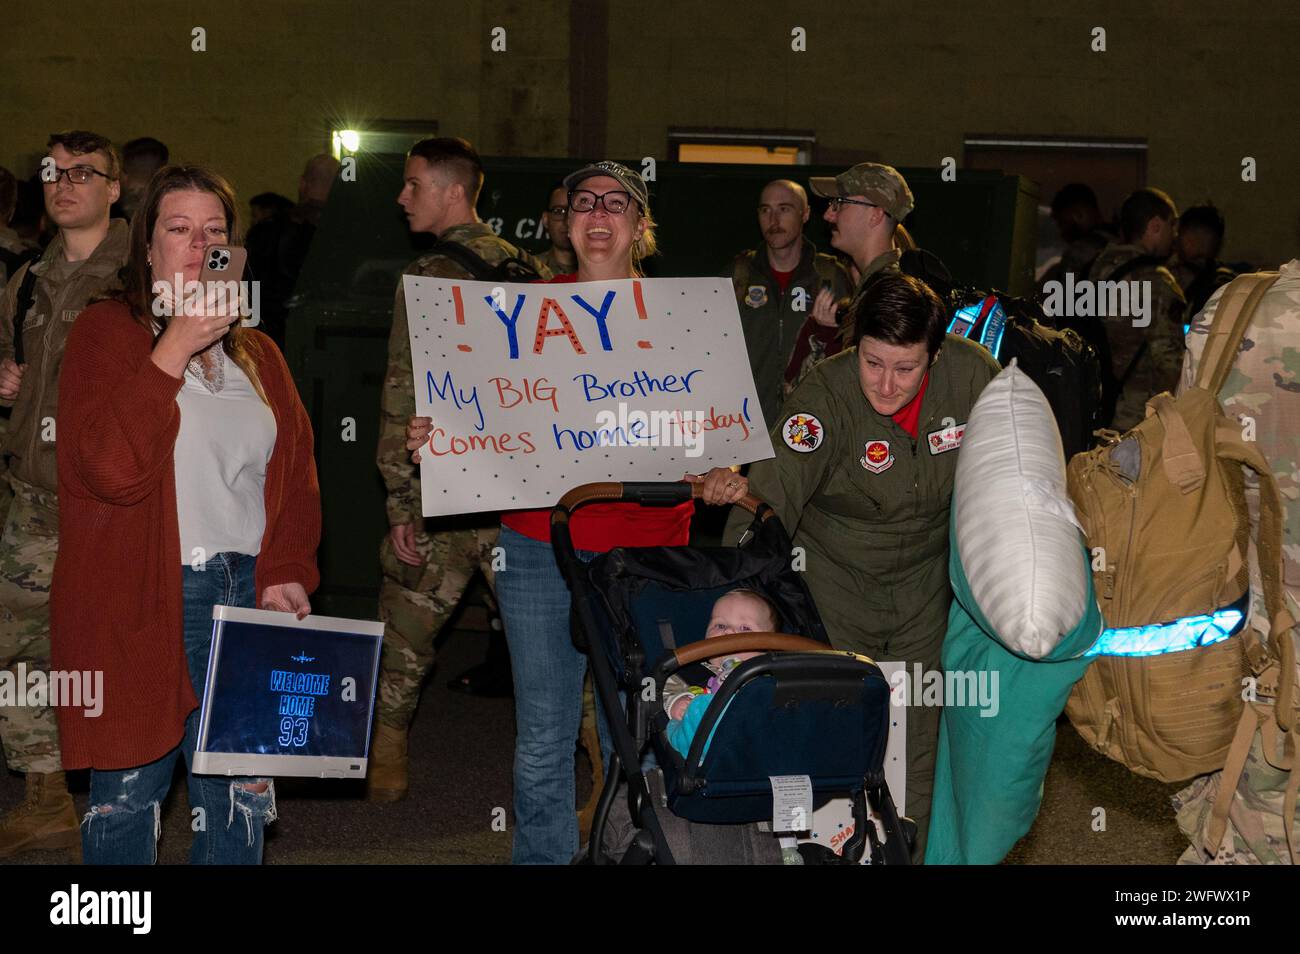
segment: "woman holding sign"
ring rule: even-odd
[[[85,862],[151,864],[156,858],[157,819],[179,755],[191,762],[208,659],[214,604],[310,613],[308,594],[319,582],[316,559],[321,519],[311,428],[284,359],[268,336],[240,326],[238,304],[193,286],[212,246],[227,246],[235,232],[235,197],[223,178],[203,168],[170,166],[156,173],[133,223],[123,291],[81,313],[68,338],[60,383],[59,483],[60,543],[52,587],[53,658],[56,669],[103,672],[103,712],[61,707],[58,714],[66,769],[90,768],[90,811],[81,827]],[[276,817],[272,780],[188,775],[195,863],[261,863],[264,826]]]
[[[513,863],[568,864],[579,848],[575,808],[574,753],[579,730],[586,659],[571,642],[569,593],[550,543],[550,509],[503,513],[499,545],[505,550],[505,569],[497,574],[497,593],[510,650],[515,686],[517,733],[514,774],[515,812]],[[646,184],[640,175],[617,162],[604,161],[583,168],[564,179],[569,205],[569,234],[578,262],[577,273],[552,280],[558,283],[608,281],[640,277],[639,261],[654,252],[654,234]],[[570,524],[575,547],[583,560],[619,546],[686,546],[693,506],[690,502],[673,508],[645,508],[632,504],[593,504],[575,511]],[[743,481],[726,468],[715,468],[706,478],[704,499],[710,503],[731,503],[743,496]],[[426,417],[415,417],[407,433],[415,461],[433,423]]]

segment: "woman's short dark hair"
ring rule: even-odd
[[[853,344],[857,345],[863,338],[868,337],[893,345],[906,346],[924,342],[932,359],[944,341],[949,316],[943,301],[927,284],[909,275],[900,272],[876,279],[853,303]]]

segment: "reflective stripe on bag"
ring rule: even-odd
[[[1162,624],[1152,624],[1134,627],[1121,627],[1104,630],[1096,642],[1084,655],[1099,656],[1142,657],[1196,649],[1223,641],[1241,631],[1246,621],[1246,610],[1249,598],[1249,592],[1237,601],[1210,614],[1194,615]]]

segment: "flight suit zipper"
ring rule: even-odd
[[[778,314],[778,354],[786,357],[788,363],[788,356],[784,338],[785,322],[785,306],[786,298],[789,293],[790,286],[788,283],[784,290],[780,291],[777,302]],[[784,376],[784,365],[781,372]]]
[[[918,419],[917,435],[913,438],[911,443],[913,460],[914,500],[917,515],[919,515],[921,506],[919,487],[919,465],[917,461],[917,451],[920,434],[926,432],[934,422],[934,415],[933,414],[923,423]]]

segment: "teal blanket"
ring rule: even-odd
[[[950,526],[950,578],[954,593],[941,659],[944,672],[986,672],[989,687],[996,685],[996,707],[958,706],[944,708],[941,720],[926,864],[998,864],[1031,827],[1041,803],[1043,782],[1054,747],[1056,724],[1074,684],[1081,678],[1092,659],[1080,658],[1102,632],[1103,624],[1087,568],[1087,610],[1078,624],[1047,657],[1036,661],[1009,651],[985,619],[970,591]]]

